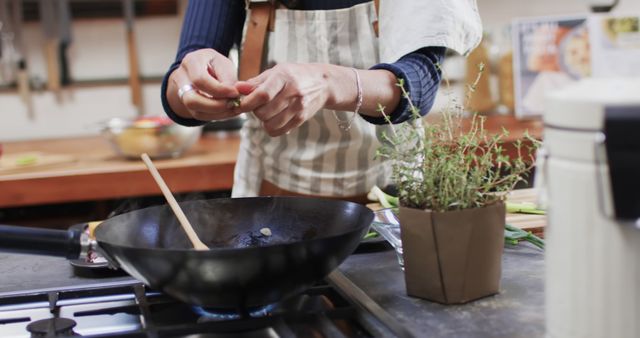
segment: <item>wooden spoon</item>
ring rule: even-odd
[[[163,194],[169,205],[173,211],[187,235],[193,246],[197,250],[208,250],[209,248],[201,241],[196,233],[168,187],[153,163],[147,154],[143,153],[141,157]]]

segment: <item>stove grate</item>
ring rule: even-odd
[[[139,283],[111,287],[107,285],[97,287],[33,293],[0,297],[0,323],[15,323],[26,319],[25,325],[37,319],[23,316],[16,318],[2,318],[2,306],[26,306],[31,302],[43,311],[49,311],[53,314],[66,309],[65,316],[78,322],[75,332],[87,338],[107,338],[114,337],[135,338],[139,337],[152,338],[179,337],[199,338],[234,337],[352,337],[363,338],[368,337],[393,336],[394,334],[369,313],[347,298],[332,285],[322,282],[297,296],[287,299],[268,311],[264,316],[251,317],[245,316],[228,320],[204,320],[191,306],[154,291]],[[118,316],[124,316],[135,321],[133,329],[129,327],[125,331],[109,332],[83,331],[83,321],[99,321],[104,318],[113,318]],[[87,301],[91,306],[85,307],[83,301]]]

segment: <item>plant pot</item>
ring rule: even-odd
[[[446,212],[435,212],[401,207],[399,215],[403,248],[406,287],[408,295],[446,304],[460,304],[498,293],[500,284],[502,256],[504,243],[505,205],[501,202],[486,207]]]

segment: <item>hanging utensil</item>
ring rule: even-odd
[[[123,0],[123,7],[126,26],[126,36],[128,53],[129,71],[129,83],[131,90],[131,96],[133,105],[135,105],[140,116],[144,115],[144,109],[141,84],[139,70],[137,49],[134,28],[135,9],[133,0]]]
[[[23,56],[18,63],[16,78],[18,92],[20,96],[22,101],[25,105],[27,113],[28,118],[31,120],[35,120],[35,114],[32,100],[31,95],[31,91],[27,66],[25,58]]]
[[[16,52],[14,47],[13,32],[4,32],[0,33],[0,42],[3,46],[2,60],[0,58],[0,77],[4,85],[13,85],[16,80],[17,63]]]
[[[34,114],[30,91],[29,79],[22,35],[22,23],[23,19],[22,4],[21,0],[0,0],[0,21],[3,27],[2,36],[3,41],[0,45],[4,47],[4,55],[0,57],[3,64],[3,74],[12,73],[4,78],[6,83],[15,81],[21,99],[26,107],[27,115],[32,121],[34,118]]]
[[[6,10],[7,12],[6,4],[6,0],[0,0],[0,34],[2,34],[5,23],[7,19]],[[4,44],[0,43],[0,60],[2,60],[3,52],[3,45]]]
[[[16,42],[16,49],[21,55],[24,59],[24,46],[22,34],[23,26],[22,28],[23,18],[23,11],[22,0],[11,0],[11,11],[12,25],[14,34],[14,38]]]
[[[56,14],[55,2],[50,0],[40,0],[39,5],[43,34],[45,38],[44,54],[45,56],[47,72],[47,85],[48,89],[58,94],[61,88],[60,77],[59,46],[59,42],[57,34],[58,28],[58,21],[55,12]]]
[[[12,84],[15,80],[16,70],[15,53],[13,25],[11,20],[9,4],[8,0],[0,0],[0,46],[1,51],[0,58],[0,79],[3,84]]]
[[[29,80],[29,75],[27,63],[25,46],[22,34],[23,26],[23,11],[22,0],[12,0],[12,9],[14,24],[15,42],[18,58],[18,64],[16,77],[18,92],[22,100],[26,107],[27,115],[30,120],[35,120],[35,115],[31,94],[31,90]]]
[[[68,0],[57,0],[58,7],[57,10],[59,19],[58,32],[59,40],[59,44],[60,80],[61,86],[66,86],[71,83],[71,79],[68,58],[68,54],[67,56],[68,49],[72,42],[71,10]]]
[[[2,60],[3,50],[3,45],[0,40],[0,60]],[[0,20],[0,32],[2,31],[3,23],[1,19]],[[0,79],[1,81],[1,77]]]

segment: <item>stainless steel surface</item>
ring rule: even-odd
[[[501,286],[499,294],[481,299],[464,305],[443,305],[407,296],[404,275],[393,252],[388,251],[350,256],[339,268],[349,280],[359,288],[370,298],[409,330],[416,337],[444,338],[455,337],[496,338],[528,338],[545,337],[544,272],[545,268],[543,251],[526,243],[521,243],[515,247],[505,247],[503,258]]]
[[[338,290],[344,293],[346,297],[354,301],[361,307],[375,316],[379,320],[384,323],[384,326],[388,328],[395,336],[405,338],[415,337],[408,329],[393,317],[368,296],[363,290],[359,288],[338,269],[335,269],[327,278],[328,282],[336,286]]]
[[[92,242],[96,242],[91,240],[90,236],[86,232],[82,232],[80,236],[80,255],[79,253],[78,259],[86,259],[92,247],[95,247],[95,244],[92,245]]]
[[[39,329],[51,334],[53,328],[47,325],[51,319],[75,324],[74,333],[92,337],[97,334],[121,337],[193,337],[202,333],[204,337],[333,337],[394,337],[393,333],[370,313],[362,310],[348,298],[342,297],[343,291],[325,283],[320,283],[285,302],[270,306],[260,312],[249,313],[249,317],[234,313],[213,313],[201,308],[194,308],[154,291],[146,289],[141,283],[107,281],[97,284],[42,292],[35,290],[17,292],[12,296],[0,295],[0,335],[4,338],[27,338],[28,334],[25,329],[39,322]]]

